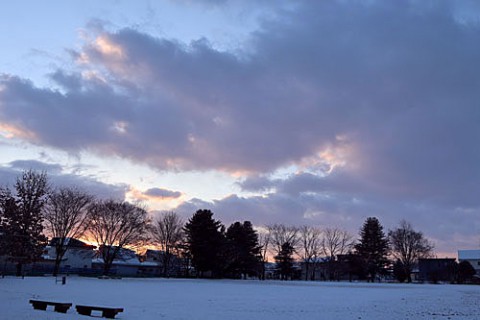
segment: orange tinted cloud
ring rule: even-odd
[[[4,137],[9,139],[16,138],[24,138],[29,140],[33,140],[35,138],[35,134],[34,133],[19,127],[10,124],[4,123],[0,123],[0,135]]]

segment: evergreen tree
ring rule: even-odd
[[[469,280],[471,280],[476,273],[476,271],[470,263],[471,262],[465,261],[461,261],[458,265],[458,279],[457,279],[459,283],[463,283]]]
[[[357,252],[364,260],[366,264],[369,277],[369,280],[373,282],[378,273],[384,270],[384,266],[388,262],[387,257],[389,249],[389,243],[383,231],[383,228],[377,218],[373,217],[366,218],[366,220],[360,232],[360,237],[359,242],[354,246]]]
[[[239,277],[243,275],[248,275],[252,276],[258,273],[261,261],[260,252],[260,247],[258,241],[258,236],[255,230],[254,230],[250,221],[245,221],[243,224],[239,222],[235,222],[228,228],[226,233],[227,247],[227,254],[229,263],[227,272],[234,277]]]
[[[23,265],[34,261],[40,257],[47,239],[43,234],[43,225],[42,210],[46,202],[48,193],[48,186],[46,173],[38,173],[32,170],[23,172],[22,176],[17,178],[15,185],[15,194],[8,188],[0,189],[0,208],[2,219],[0,223],[2,231],[1,240],[1,245],[3,253],[7,255],[11,260],[17,264],[17,276],[22,274]]]
[[[289,242],[285,242],[281,247],[279,254],[275,258],[275,259],[280,276],[281,280],[286,280],[293,275],[293,258],[294,248]]]
[[[225,264],[224,254],[225,250],[225,244],[224,227],[221,222],[213,219],[213,213],[209,210],[198,210],[186,224],[184,228],[186,236],[187,244],[188,249],[192,257],[192,263],[198,275],[202,277],[205,272],[211,271],[213,276],[218,277],[222,275]]]

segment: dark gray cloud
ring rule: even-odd
[[[89,176],[73,174],[63,172],[63,167],[57,164],[46,163],[36,160],[18,160],[10,162],[7,166],[0,166],[0,187],[13,187],[16,180],[25,170],[33,170],[46,172],[51,188],[64,187],[75,187],[91,194],[99,198],[110,198],[123,200],[125,197],[125,193],[129,190],[129,186],[125,184],[107,184]]]
[[[167,198],[178,198],[183,195],[182,194],[182,193],[178,191],[174,191],[166,189],[160,188],[150,188],[143,193],[144,195],[152,197]]]
[[[96,41],[87,44],[78,52],[72,52],[72,57],[83,62],[83,73],[59,69],[50,76],[60,89],[39,88],[27,80],[3,75],[0,86],[0,122],[31,142],[75,152],[85,150],[102,155],[115,155],[160,169],[197,170],[224,170],[250,173],[250,177],[239,183],[246,190],[273,190],[268,196],[244,198],[234,196],[212,203],[216,208],[264,221],[270,218],[292,222],[313,217],[321,223],[331,220],[360,225],[364,216],[382,214],[389,223],[400,217],[422,221],[421,226],[427,227],[433,216],[440,227],[464,218],[480,207],[477,189],[480,178],[480,131],[479,86],[480,26],[469,13],[467,22],[464,8],[450,2],[318,1],[298,1],[287,10],[283,7],[261,22],[261,28],[252,34],[243,52],[217,51],[205,38],[186,44],[175,40],[159,38],[128,28],[112,32],[97,27],[91,32]],[[279,167],[293,165],[306,166],[316,161],[306,172],[282,179],[268,177]],[[473,235],[472,226],[462,220],[461,227],[451,227],[451,231]],[[201,205],[197,199],[183,206]],[[229,5],[227,1],[213,1],[217,4]]]

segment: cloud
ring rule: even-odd
[[[12,188],[17,178],[21,175],[23,171],[27,170],[46,171],[50,185],[54,188],[63,187],[75,187],[91,194],[101,199],[108,198],[123,200],[128,189],[128,186],[124,184],[107,184],[89,176],[66,173],[61,165],[42,162],[37,160],[17,160],[11,162],[6,166],[0,166],[0,180],[2,183],[2,187],[8,186]]]
[[[167,198],[175,199],[181,197],[182,193],[178,191],[174,191],[166,189],[160,188],[150,188],[144,192],[144,195],[151,197],[164,199]]]
[[[47,172],[51,174],[56,174],[60,173],[62,169],[61,165],[45,163],[37,160],[16,160],[11,162],[10,161],[9,165],[12,169],[19,170],[30,170],[43,171]]]
[[[217,170],[248,173],[239,183],[244,190],[271,192],[257,197],[232,196],[213,203],[214,208],[233,210],[264,222],[268,217],[292,222],[310,218],[322,223],[341,221],[359,225],[365,215],[384,214],[389,223],[399,216],[419,220],[424,228],[433,215],[443,224],[468,217],[466,213],[480,208],[478,192],[480,154],[479,82],[480,26],[465,15],[466,9],[447,2],[319,1],[301,1],[287,10],[275,8],[275,15],[262,18],[259,29],[252,33],[246,47],[234,52],[216,50],[206,38],[188,43],[154,36],[131,28],[110,31],[96,26],[80,50],[70,52],[78,65],[74,70],[59,69],[50,75],[56,88],[39,88],[26,79],[4,75],[0,81],[0,134],[76,153],[86,151],[101,155],[122,157],[162,170]],[[278,179],[274,173],[287,166],[299,169],[294,175]],[[471,228],[464,222],[461,229],[472,234]],[[200,203],[192,200],[181,208]]]

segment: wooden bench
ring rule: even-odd
[[[45,310],[47,309],[47,305],[51,305],[54,306],[54,310],[55,312],[66,313],[68,309],[72,306],[72,303],[63,303],[46,301],[34,300],[29,300],[29,304],[30,302],[32,304],[34,309],[41,310]]]
[[[102,313],[102,317],[114,319],[112,318],[115,318],[116,314],[124,311],[124,309],[123,308],[119,308],[103,307],[94,306],[76,305],[76,309],[79,314],[84,315],[90,316],[92,311],[101,311]]]

